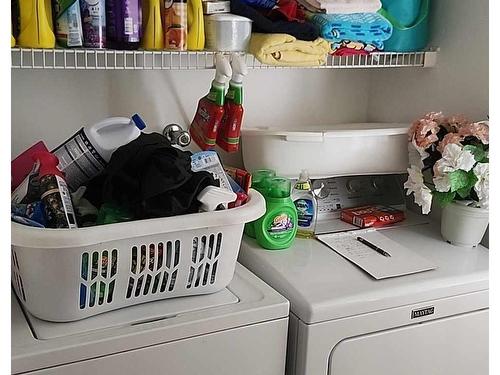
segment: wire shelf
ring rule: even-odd
[[[190,70],[213,69],[216,52],[204,51],[197,52],[185,51],[181,52],[173,51],[146,51],[138,50],[134,51],[114,50],[82,49],[35,49],[13,48],[11,51],[12,69],[57,69],[80,70]],[[366,68],[433,67],[436,63],[437,51],[403,53],[387,52],[373,53],[369,55],[328,56],[326,65],[305,68],[327,69],[332,68],[341,69]],[[249,68],[264,69],[298,69],[295,67],[280,67],[261,64],[252,54],[244,54],[246,63]]]

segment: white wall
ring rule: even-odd
[[[369,121],[382,121],[409,122],[430,111],[442,111],[448,114],[460,113],[476,120],[485,120],[488,110],[488,0],[463,1],[451,0],[433,0],[431,11],[431,45],[440,47],[437,66],[431,69],[407,70],[380,70],[371,74],[370,93],[368,115]]]

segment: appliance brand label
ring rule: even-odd
[[[411,315],[411,319],[413,319],[423,317],[425,316],[434,314],[435,309],[432,305],[431,307],[426,307],[414,310],[412,310]]]

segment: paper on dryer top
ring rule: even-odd
[[[372,229],[367,231],[361,231],[323,235],[318,236],[319,240],[364,270],[376,279],[381,279],[410,274],[435,269],[436,265],[395,241],[387,237],[376,230]],[[370,247],[357,240],[358,235],[359,236],[380,248],[391,256],[384,256]]]

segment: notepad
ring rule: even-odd
[[[399,243],[389,238],[376,230],[371,230],[367,231],[361,231],[327,234],[316,237],[326,245],[365,271],[376,279],[381,279],[399,276],[432,270],[438,268],[435,264],[413,251]],[[385,256],[374,250],[368,246],[357,240],[358,236],[387,252],[390,256]]]

